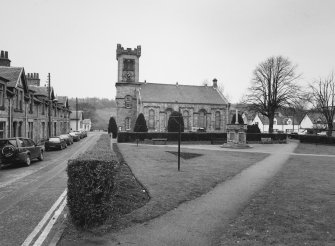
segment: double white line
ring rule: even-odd
[[[64,190],[64,191],[43,218],[39,223],[34,229],[32,233],[28,236],[21,246],[30,246],[28,245],[38,246],[42,245],[42,244],[50,232],[53,226],[64,209],[66,205],[66,201],[67,189]],[[40,234],[38,238],[36,239],[34,243],[32,243],[35,238],[36,238],[38,234]],[[46,226],[44,225],[48,222]]]

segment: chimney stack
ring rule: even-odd
[[[213,88],[217,88],[217,79],[215,77],[213,80]]]
[[[10,62],[11,62],[8,58],[8,51],[5,51],[1,50],[0,57],[0,66],[3,66],[10,67]]]
[[[39,75],[38,73],[27,73],[26,80],[27,78],[27,84],[29,85],[36,86],[40,86],[40,82]]]

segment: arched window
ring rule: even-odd
[[[129,95],[128,94],[125,98],[125,108],[132,108],[132,97]]]
[[[185,110],[186,111],[183,111],[184,128],[184,129],[188,129],[186,130],[190,129],[189,118],[189,111]]]
[[[154,129],[155,127],[155,111],[152,109],[150,109],[149,112],[149,120],[148,125],[149,129]]]
[[[125,118],[125,126],[126,130],[130,130],[130,128],[131,122],[129,117]]]
[[[202,128],[206,128],[206,112],[203,110],[202,109],[199,113],[198,120],[198,127]]]
[[[171,114],[173,110],[171,108],[167,108],[169,109],[166,109],[166,116],[164,124],[164,128],[165,126],[167,129],[168,124],[168,121]]]
[[[215,111],[215,128],[216,130],[220,130],[221,126],[221,114],[218,110],[216,113]]]

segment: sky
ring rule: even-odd
[[[116,46],[119,42],[124,48],[134,48],[141,44],[142,51],[139,67],[139,80],[154,83],[160,83],[192,85],[201,85],[207,80],[211,86],[213,78],[217,78],[218,84],[224,88],[224,93],[232,103],[238,102],[251,84],[252,74],[257,65],[269,57],[280,55],[286,57],[297,66],[296,72],[301,75],[300,80],[296,82],[305,87],[316,79],[328,76],[335,68],[335,1],[331,0],[174,0],[129,0],[125,1],[107,0],[0,0],[1,17],[0,26],[0,50],[8,51],[12,66],[24,67],[26,73],[39,73],[43,86],[47,79],[47,74],[51,73],[51,84],[58,96],[79,97],[94,97],[115,99],[117,76]]]

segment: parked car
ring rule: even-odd
[[[80,139],[80,134],[76,132],[71,132],[69,133],[72,137],[74,142],[76,142],[80,141],[81,137]]]
[[[48,139],[45,143],[45,147],[46,151],[48,151],[52,149],[57,149],[61,150],[67,147],[67,145],[65,141],[65,140],[58,136],[56,137],[52,137]]]
[[[23,163],[27,166],[31,165],[31,160],[36,158],[42,161],[44,158],[44,152],[43,147],[35,143],[32,139],[26,138],[9,138],[7,139],[0,139],[0,162],[8,164],[11,163]]]
[[[59,136],[60,138],[64,139],[67,145],[69,145],[73,144],[73,139],[71,135],[69,134],[63,134]]]
[[[317,135],[324,136],[328,135],[327,134],[327,132],[326,131],[322,131],[318,133],[317,134]]]

